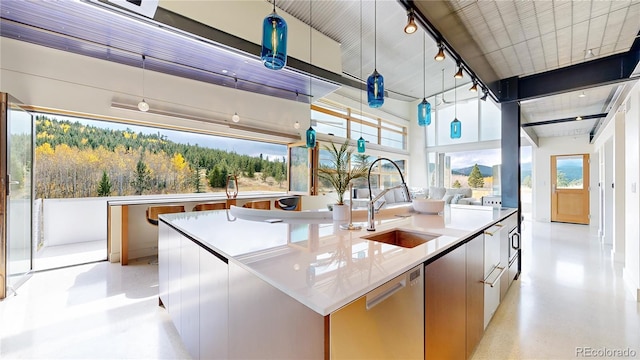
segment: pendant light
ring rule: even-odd
[[[287,57],[287,24],[285,20],[276,13],[276,9],[275,0],[273,0],[273,12],[263,19],[263,30],[261,54],[261,59],[263,63],[267,68],[275,70],[281,69],[286,65]]]
[[[144,98],[144,86],[145,60],[145,56],[143,53],[142,58],[142,99],[138,104],[138,109],[143,112],[147,112],[148,111],[150,107],[149,106],[146,102]]]
[[[374,1],[374,72],[368,77],[367,84],[368,103],[371,108],[378,108],[382,106],[384,102],[384,79],[382,75],[377,72],[377,3],[378,2]]]
[[[237,110],[232,117],[232,121],[235,123],[238,123],[240,120],[240,118],[237,112]],[[235,88],[237,94],[237,81],[238,83],[237,77],[234,78],[235,82]]]
[[[364,78],[363,77],[363,59],[362,44],[363,34],[362,27],[363,29],[362,22],[362,0],[360,0],[360,79]],[[362,119],[360,119],[360,137],[357,142],[357,149],[358,153],[365,153],[366,149],[366,142],[362,135]],[[359,93],[360,97],[360,103],[359,101],[360,109],[360,116],[362,116],[362,101],[363,103],[362,94],[362,89]]]
[[[423,33],[423,100],[419,103],[417,107],[418,113],[418,126],[427,126],[431,124],[431,105],[426,99],[426,60],[425,37],[425,33]]]
[[[454,80],[454,120],[451,122],[450,127],[450,137],[453,139],[459,139],[461,136],[461,123],[457,118],[457,87],[456,80]]]
[[[477,82],[474,78],[472,85],[469,89],[470,92],[476,92],[476,94],[478,90],[477,86]]]
[[[310,36],[309,43],[310,52],[309,61],[309,97],[310,111],[311,109],[311,105],[313,101],[312,88],[312,34],[313,30],[312,25],[312,1],[309,1],[309,32]],[[310,116],[310,125],[306,132],[306,144],[307,148],[316,148],[316,132],[311,125],[312,120]]]

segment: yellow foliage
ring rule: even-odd
[[[67,133],[69,131],[71,126],[67,124],[60,124],[60,126],[64,133]]]
[[[131,138],[131,134],[130,134],[127,132],[123,132],[124,137],[127,139]]]
[[[84,138],[81,140],[81,144],[86,145],[88,143],[88,139],[86,138]]]
[[[180,153],[176,153],[173,157],[172,160],[173,168],[179,171],[183,170],[186,166],[187,164],[184,158]]]
[[[54,153],[54,150],[50,144],[46,142],[39,146],[35,149],[36,152],[36,156],[51,155],[55,154]]]

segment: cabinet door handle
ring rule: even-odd
[[[388,289],[370,300],[367,298],[366,305],[366,309],[369,310],[381,303],[394,294],[402,289],[406,286],[406,279],[402,279],[396,283]]]
[[[497,227],[499,228],[492,231],[491,231],[493,227],[488,229],[484,231],[484,234],[491,236],[493,236],[498,232],[501,230],[502,225],[496,224],[495,227]]]
[[[501,277],[507,269],[507,267],[504,267],[496,266],[492,271],[487,278],[482,281],[485,285],[489,285],[490,287],[494,287],[496,283],[500,280]],[[488,280],[491,276],[495,270],[500,270],[500,272],[496,278],[491,282],[488,281]]]
[[[518,233],[514,233],[511,239],[511,245],[513,249],[519,250],[520,248],[520,234]],[[514,241],[516,237],[517,239],[517,245],[514,244]]]

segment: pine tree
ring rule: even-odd
[[[461,184],[459,181],[460,180],[455,180],[453,184],[452,185],[453,188],[461,188],[462,185]]]
[[[98,186],[97,192],[99,197],[103,197],[108,196],[111,194],[112,185],[110,181],[106,171],[103,170],[103,174]]]
[[[151,180],[150,171],[145,163],[140,159],[137,164],[136,167],[135,177],[131,185],[133,186],[135,191],[135,195],[142,195],[143,191],[151,189]]]
[[[475,164],[470,173],[468,179],[468,183],[471,188],[482,188],[484,185],[484,179],[477,164]]]

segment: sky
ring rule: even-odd
[[[66,120],[100,128],[119,130],[124,130],[129,129],[137,133],[150,134],[155,134],[159,132],[173,142],[194,145],[221,150],[234,151],[239,154],[254,156],[258,156],[262,154],[272,160],[286,156],[287,149],[286,145],[274,144],[262,142],[225,137],[171,130],[103,121],[98,121],[79,118],[45,114],[50,117],[60,120]]]

